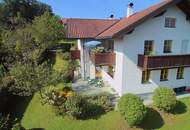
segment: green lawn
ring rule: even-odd
[[[55,116],[51,109],[52,108],[47,105],[42,106],[39,99],[39,95],[38,94],[33,97],[26,110],[21,121],[23,126],[27,128],[42,128],[46,130],[130,130],[127,125],[127,124],[123,118],[122,118],[118,112],[110,112],[95,119],[83,120],[74,120],[68,117],[63,118]],[[135,129],[153,129],[174,130],[186,130],[190,129],[190,98],[186,98],[181,100],[179,107],[175,110],[174,114],[171,115],[159,113],[159,112],[151,108],[149,108],[149,113],[146,119],[143,123],[144,124]]]

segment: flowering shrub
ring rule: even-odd
[[[42,101],[44,104],[47,103],[51,105],[57,106],[61,105],[65,102],[67,98],[73,96],[74,93],[70,87],[66,87],[62,89],[58,89],[53,86],[49,86],[51,87],[42,94],[42,99],[43,99]]]

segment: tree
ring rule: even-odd
[[[7,73],[5,77],[2,78],[0,86],[0,90],[1,88],[11,91],[14,95],[25,96],[29,96],[40,90],[44,87],[48,85],[50,80],[51,82],[58,81],[53,79],[59,77],[52,77],[51,69],[49,69],[47,64],[44,64],[42,60],[44,52],[56,44],[59,40],[63,39],[64,35],[64,28],[60,22],[60,18],[56,16],[52,15],[50,8],[47,7],[50,7],[34,0],[4,0],[0,5],[0,14],[3,13],[1,21],[3,21],[4,26],[7,25],[9,29],[1,31],[0,40],[0,62],[4,67]]]
[[[47,11],[52,14],[52,10],[50,6],[43,3],[39,2],[35,0],[2,0],[0,4],[0,19],[1,25],[3,25],[11,29],[14,29],[17,25],[19,23],[23,21],[31,22],[36,16],[41,16],[45,12]],[[18,17],[24,19],[17,19]]]
[[[40,65],[32,64],[31,63],[25,64],[18,63],[13,67],[11,68],[10,73],[11,77],[13,81],[13,84],[8,88],[14,95],[25,96],[30,96],[34,94],[35,92],[39,91],[44,87],[49,85],[49,82],[47,82],[51,80],[49,79],[50,75],[50,72],[48,67],[44,64]]]
[[[3,42],[1,47],[3,51],[1,52],[0,61],[2,60],[3,64],[8,68],[17,61],[26,63],[27,62],[39,62],[40,59],[45,51],[58,43],[59,40],[63,39],[64,35],[64,27],[60,24],[59,20],[60,21],[59,17],[53,16],[46,12],[44,15],[37,17],[33,20],[33,24],[28,24],[23,27],[13,30],[11,30],[3,31],[2,36],[2,40]]]
[[[56,16],[53,16],[47,12],[43,15],[35,18],[32,25],[32,35],[34,36],[35,40],[39,46],[38,47],[40,53],[44,52],[46,49],[56,45],[61,40],[64,38],[65,30],[64,32],[64,27],[60,22],[60,18]]]

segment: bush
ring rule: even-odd
[[[111,99],[112,98],[110,94],[104,93],[102,94],[100,94],[88,96],[84,97],[86,98],[88,103],[91,104],[93,104],[97,106],[101,106],[105,112],[111,111],[113,109]]]
[[[111,99],[110,95],[106,94],[95,95],[91,96],[82,96],[75,94],[71,95],[73,96],[69,96],[63,99],[58,100],[58,102],[62,104],[55,103],[57,105],[49,104],[52,105],[54,110],[56,114],[56,115],[60,115],[63,116],[68,115],[73,117],[77,119],[84,119],[92,117],[97,116],[104,113],[112,110],[113,109],[111,101]],[[55,100],[54,102],[56,102]]]
[[[1,78],[5,75],[6,71],[3,65],[1,63],[0,66],[0,78]]]
[[[12,126],[12,121],[10,117],[10,115],[6,115],[6,116],[0,113],[0,130],[6,130],[10,129],[11,124]]]
[[[64,104],[66,110],[66,114],[75,118],[79,118],[83,117],[86,109],[87,104],[86,100],[81,96],[76,94],[72,96],[67,98],[66,102]]]
[[[23,128],[21,124],[22,123],[18,123],[14,124],[11,130],[25,130],[24,126]]]
[[[85,96],[85,98],[87,101],[87,105],[86,112],[84,116],[84,118],[94,117],[105,113],[105,112],[109,112],[109,111],[113,110],[112,102],[111,101],[111,97],[110,95],[105,93],[106,94],[102,94],[87,96]]]
[[[163,111],[168,112],[175,108],[175,107],[177,103],[176,96],[175,92],[171,89],[167,87],[161,87],[157,88],[154,92],[153,99],[153,104],[159,109]]]
[[[147,113],[147,110],[143,103],[141,99],[135,95],[131,94],[125,94],[127,95],[123,95],[120,99],[118,103],[118,108],[122,116],[124,116],[125,119],[129,125],[130,126],[132,127],[133,126],[139,125],[143,120],[145,117]]]

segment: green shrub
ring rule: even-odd
[[[42,103],[42,104],[46,104],[46,103],[53,106],[61,106],[66,100],[67,99],[63,96],[60,96],[60,94],[58,90],[53,86],[50,86],[50,88],[46,90],[42,93],[42,101],[41,99]]]
[[[81,96],[77,94],[72,95],[74,96],[69,96],[69,97],[59,100],[59,103],[61,102],[61,104],[56,104],[57,105],[49,104],[53,106],[53,109],[56,114],[56,115],[60,115],[63,116],[68,115],[73,117],[77,119],[81,118],[83,119],[92,117],[97,116],[106,112],[113,110],[112,104],[111,101],[111,96],[108,94],[103,94],[88,96]],[[62,102],[60,101],[62,100]],[[55,100],[54,102],[56,102]]]
[[[23,128],[21,124],[22,123],[18,123],[14,124],[11,130],[25,130],[24,126]]]
[[[69,52],[66,52],[62,54],[62,59],[65,60],[70,60],[71,58],[71,56]]]
[[[112,101],[111,103],[111,98],[112,98],[110,94],[105,93],[101,94],[98,94],[84,97],[86,98],[88,103],[93,104],[97,106],[101,106],[105,112],[107,112],[113,110]]]
[[[153,104],[159,109],[163,111],[168,112],[175,108],[176,104],[177,104],[176,95],[174,91],[170,88],[166,87],[161,87],[157,88],[154,92],[153,99]]]
[[[0,113],[0,130],[9,130],[11,125],[12,125],[12,121],[10,117],[10,115],[4,115]]]
[[[67,98],[67,99],[64,104],[66,110],[66,114],[75,118],[79,118],[83,117],[86,109],[87,103],[85,99],[86,98],[84,98],[81,96],[76,94],[72,96]]]
[[[111,96],[108,94],[99,94],[95,95],[87,96],[84,98],[86,99],[88,104],[87,105],[86,114],[85,112],[84,118],[88,118],[100,115],[106,113],[104,112],[108,112],[112,110],[113,110],[112,102],[111,101]]]
[[[1,78],[5,75],[6,71],[3,65],[1,63],[0,66],[0,78]]]
[[[147,110],[143,103],[141,99],[135,95],[131,94],[126,94],[124,95],[120,98],[120,99],[118,103],[118,107],[119,111],[120,112],[123,117],[124,115],[124,117],[128,124],[132,127],[132,126],[136,126],[140,124],[143,120],[145,117],[147,113]]]

